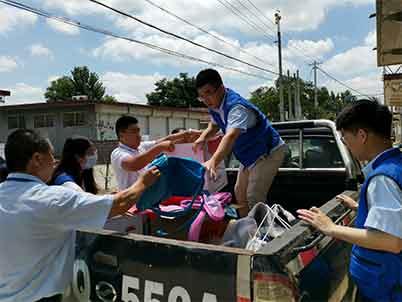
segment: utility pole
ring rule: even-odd
[[[318,96],[317,79],[317,72],[318,66],[320,63],[316,61],[314,61],[312,65],[313,66],[314,76],[314,108],[318,108]]]
[[[297,104],[298,96],[298,92],[297,77],[295,73],[293,73],[294,90],[294,105],[295,119],[298,120],[298,111]]]
[[[299,74],[299,70],[297,70],[296,73],[296,83],[297,97],[295,103],[295,111],[296,119],[300,120],[301,118],[302,120],[302,116],[301,99],[300,82]]]
[[[288,93],[288,118],[289,120],[293,120],[294,118],[292,110],[292,100],[291,85],[292,87],[291,81],[290,72],[291,71],[287,70],[287,75]]]
[[[275,16],[275,22],[277,25],[277,32],[278,38],[277,42],[278,44],[278,50],[279,70],[279,76],[278,80],[279,88],[279,94],[280,102],[279,106],[280,106],[279,110],[280,114],[280,120],[284,122],[284,98],[283,89],[282,68],[282,57],[281,40],[280,23],[281,17],[278,11],[274,16]]]

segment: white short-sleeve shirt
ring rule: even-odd
[[[121,143],[119,145],[111,154],[111,164],[117,181],[118,189],[123,190],[129,187],[134,183],[135,183],[143,169],[136,171],[128,171],[122,168],[122,162],[123,160],[129,157],[137,156],[151,148],[155,145],[155,141],[148,141],[146,142],[142,142],[138,148],[139,149],[133,149]]]
[[[89,193],[79,192],[60,186],[48,186],[37,177],[22,173],[11,173],[5,182],[0,183],[0,301],[5,302],[17,301],[22,302],[30,302],[54,295],[63,293],[73,278],[73,267],[75,248],[75,230],[82,228],[87,229],[102,229],[108,216],[113,203],[112,195],[97,196]]]

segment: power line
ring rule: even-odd
[[[299,55],[298,51],[297,50],[301,52],[300,55],[305,57],[314,61],[319,61],[318,59],[312,56],[302,53],[306,51],[306,49],[302,48],[297,47],[299,46],[293,45],[294,46],[289,45],[289,39],[287,39],[288,47],[288,49],[292,52],[297,55]],[[275,23],[264,14],[261,9],[260,9],[250,0],[246,0],[254,9],[257,12],[263,17],[275,26]],[[275,29],[268,25],[254,14],[252,14],[256,17],[270,30],[274,31],[275,33]],[[243,7],[246,7],[246,9],[250,10],[249,8],[242,4]],[[305,63],[309,64],[310,62],[303,60]],[[241,1],[239,0],[235,0],[239,2]],[[287,34],[287,35],[291,36],[288,34]]]
[[[268,37],[269,40],[274,42],[274,38],[272,35],[268,35],[263,28],[260,27],[253,22],[249,21],[244,15],[241,11],[240,11],[233,5],[229,2],[225,0],[217,0],[218,2],[234,14],[240,18],[252,28],[262,33],[264,37],[265,36]]]
[[[264,14],[261,11],[251,0],[247,0],[248,4],[249,2],[253,8],[258,12],[267,20],[274,26],[275,26],[275,23]]]
[[[237,49],[241,52],[246,54],[262,63],[275,67],[274,65],[254,55],[240,47],[222,38],[217,35],[212,33],[201,27],[196,25],[185,19],[179,16],[159,5],[150,0],[143,0],[145,1],[154,7],[155,7],[169,15],[172,16],[186,24],[214,38],[219,41]]]
[[[224,69],[233,71],[257,78],[266,80],[270,81],[273,79],[249,72],[244,71],[236,68],[228,67],[222,64],[205,60],[188,55],[162,47],[146,42],[122,36],[109,31],[97,28],[80,22],[73,19],[54,15],[47,12],[24,4],[16,1],[6,0],[0,0],[0,2],[13,7],[39,15],[46,18],[56,20],[63,23],[89,31],[94,32],[108,36],[138,44],[166,54],[178,57],[184,59],[214,66],[220,67]]]
[[[353,88],[339,80],[334,77],[320,67],[317,66],[316,69],[320,70],[323,74],[330,78],[339,84],[347,88],[352,91],[356,92],[359,95],[368,97],[369,99],[371,98],[373,98],[368,95],[361,92]]]
[[[247,6],[240,1],[241,0],[236,0],[238,3],[250,13],[251,13],[251,15],[258,19],[264,26],[274,33],[275,33],[275,28],[269,26],[269,24],[268,26],[264,20],[263,20],[256,14]]]
[[[260,70],[269,73],[277,75],[277,73],[271,70],[264,68],[258,66],[232,56],[217,50],[208,47],[200,44],[189,39],[156,26],[127,13],[112,7],[105,4],[96,0],[87,0],[108,9],[128,18],[132,19],[142,24],[152,28],[165,34],[187,42],[196,46],[217,54],[238,62]]]

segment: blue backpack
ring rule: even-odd
[[[192,206],[197,196],[203,193],[205,169],[200,163],[190,158],[170,157],[162,154],[151,162],[148,167],[156,166],[159,170],[161,174],[158,180],[143,193],[136,205],[139,210],[143,211],[147,209],[151,209],[156,213],[168,217],[180,217],[186,215],[192,208]],[[162,211],[159,206],[161,202],[172,196],[192,196],[192,200],[187,207],[179,211],[170,212]]]

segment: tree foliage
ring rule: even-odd
[[[71,76],[63,76],[51,82],[50,86],[46,89],[45,98],[49,101],[60,101],[71,100],[74,95],[86,95],[90,101],[99,101],[116,102],[115,98],[111,96],[105,95],[105,88],[100,80],[98,75],[94,72],[91,72],[85,65],[81,67],[75,67],[71,72]]]
[[[179,76],[171,80],[165,78],[156,82],[155,85],[156,87],[154,91],[146,95],[147,99],[149,105],[159,106],[178,107],[201,107],[204,105],[197,100],[197,94],[195,84],[195,77],[188,77],[188,73],[180,73]]]
[[[349,103],[356,98],[347,90],[344,92],[336,94],[325,87],[319,87],[317,92],[318,106],[316,109],[314,106],[314,86],[312,82],[300,80],[300,98],[302,110],[302,114],[304,118],[309,119],[321,118],[328,119],[335,119],[338,113]],[[274,87],[268,87],[266,86],[260,87],[251,93],[250,101],[257,105],[260,110],[266,114],[272,121],[280,121],[279,106],[279,93],[278,82],[276,82]],[[289,112],[289,105],[288,98],[290,94],[292,106],[291,112],[294,114],[295,87],[295,83],[292,78],[284,77],[284,103],[285,111]]]

